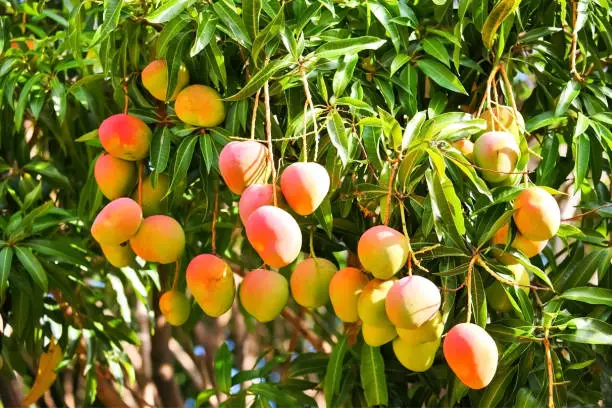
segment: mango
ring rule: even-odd
[[[548,241],[547,240],[537,241],[533,241],[526,238],[521,234],[517,233],[510,246],[524,254],[527,258],[531,258],[540,253],[546,246]],[[495,233],[492,239],[492,243],[495,245],[500,245],[505,246],[509,232],[509,225],[505,224]],[[514,263],[514,257],[497,249],[493,252],[497,259],[501,260],[505,263]]]
[[[268,322],[274,320],[282,311],[287,303],[289,296],[289,286],[284,276],[277,272],[264,269],[256,269],[246,274],[240,286],[239,293],[240,300],[245,310],[261,322]]]
[[[212,317],[219,317],[230,309],[234,301],[235,291],[234,275],[231,269],[227,263],[221,259],[211,254],[203,254],[197,256],[191,260],[186,271],[186,279],[189,290],[199,305],[206,314]]]
[[[180,224],[171,217],[163,215],[153,215],[144,219],[137,233],[130,240],[130,244],[135,253],[141,258],[150,262],[155,262],[163,264],[173,263],[179,259],[183,252],[185,247],[185,234]]]
[[[129,195],[137,181],[137,168],[134,162],[132,162],[116,158],[108,154],[102,154],[96,161],[94,169],[94,177],[100,190],[104,196],[111,200]]]
[[[117,245],[109,245],[99,244],[102,250],[104,255],[109,263],[115,267],[120,268],[128,266],[135,259],[135,255],[130,246],[127,242]]]
[[[415,329],[420,327],[433,317],[440,308],[441,300],[440,290],[433,282],[421,276],[414,275],[405,277],[395,282],[389,291],[386,297],[385,307],[386,313],[391,322],[398,328]]]
[[[468,160],[472,161],[473,159],[474,144],[471,140],[467,139],[461,139],[454,142],[453,146],[461,152]]]
[[[486,132],[477,139],[474,145],[473,154],[475,164],[481,168],[480,170],[482,178],[493,183],[499,183],[505,181],[511,175],[506,173],[514,172],[520,155],[520,149],[513,135],[507,132],[493,131],[491,132]]]
[[[440,339],[444,328],[444,324],[442,320],[442,314],[438,311],[432,318],[419,327],[414,329],[409,329],[397,328],[397,332],[400,338],[407,344],[417,344],[435,341]]]
[[[307,258],[299,263],[293,272],[290,279],[291,292],[294,299],[299,305],[309,308],[314,308],[322,306],[329,301],[329,289],[330,281],[338,270],[336,266],[328,260],[323,258]]]
[[[112,201],[103,208],[96,217],[92,225],[91,232],[93,237],[98,243],[106,245],[119,245],[129,240],[138,230],[142,221],[142,211],[137,202],[129,198],[123,197]]]
[[[140,118],[126,114],[115,114],[104,120],[98,130],[98,134],[100,142],[106,151],[114,157],[130,161],[142,160],[147,157],[152,136],[151,130]]]
[[[417,344],[412,344],[402,339],[401,337],[397,337],[393,342],[393,348],[395,356],[402,365],[408,369],[415,372],[423,372],[428,370],[433,364],[438,349],[440,344],[440,339]]]
[[[443,345],[443,353],[448,364],[459,380],[472,389],[481,389],[485,387],[490,383],[496,372],[498,361],[498,351],[495,342],[491,336],[481,327],[471,323],[461,323],[450,329],[445,338]]]
[[[214,127],[222,124],[225,118],[225,108],[221,97],[217,91],[209,87],[202,85],[191,85],[183,89],[176,98],[175,105],[175,113],[182,122],[195,126],[202,127]]]
[[[171,290],[162,294],[159,300],[159,306],[160,310],[170,325],[179,326],[185,323],[190,315],[191,303],[185,294],[176,290]]]
[[[550,193],[539,187],[531,187],[522,191],[514,201],[514,207],[515,211],[513,217],[516,225],[520,233],[526,238],[530,240],[537,241],[548,240],[557,234],[560,226],[560,211],[557,203]]]
[[[170,178],[164,174],[159,174],[157,182],[154,188],[150,177],[144,178],[142,185],[142,202],[141,204],[144,216],[147,217],[152,215],[161,214],[167,211],[168,203],[168,199],[164,198],[169,188],[170,182]],[[138,199],[138,191],[135,191],[132,197],[136,200]]]
[[[397,333],[394,326],[375,326],[366,324],[362,324],[362,333],[365,343],[373,347],[377,347],[387,343],[393,340],[397,335]]]
[[[393,325],[387,316],[385,309],[385,300],[388,293],[395,281],[392,280],[384,281],[377,279],[373,279],[365,286],[359,295],[357,307],[359,317],[364,324],[380,327]]]
[[[241,142],[233,141],[224,146],[219,156],[219,167],[221,175],[230,190],[236,194],[241,194],[245,188],[253,184],[260,183],[266,183],[270,175],[271,169],[271,164],[268,149],[261,143],[254,141],[243,141]]]
[[[408,241],[406,237],[398,231],[383,225],[379,225],[370,228],[363,233],[359,240],[357,250],[359,259],[363,267],[374,275],[377,279],[389,279],[399,271],[406,263],[409,252]]]
[[[525,124],[522,116],[519,111],[516,117],[512,107],[501,105],[497,105],[484,111],[480,117],[482,119],[486,120],[487,124],[487,131],[504,131],[513,134],[517,143],[521,134],[521,129],[525,129]],[[492,118],[495,116],[496,119]]]
[[[266,264],[276,268],[280,268],[289,264],[295,260],[301,251],[302,237],[300,229],[296,221],[289,213],[279,208],[272,206],[262,206],[252,213],[249,217],[245,226],[247,238],[255,250]]]
[[[272,184],[252,184],[243,191],[238,206],[238,210],[242,223],[245,225],[252,212],[265,205],[274,205],[273,194],[273,188]],[[276,187],[277,200],[277,204],[282,207],[284,203],[282,201],[282,196],[280,188]]]
[[[298,162],[290,165],[281,173],[280,184],[283,195],[288,204],[297,214],[305,216],[311,214],[317,209],[324,199],[328,192],[330,187],[330,179],[327,170],[319,164],[314,162]]]
[[[329,294],[333,308],[338,318],[345,322],[356,322],[359,318],[357,310],[358,299],[361,292],[368,282],[367,276],[358,269],[351,267],[347,267],[339,270],[331,279],[329,287]]]
[[[166,61],[162,59],[158,59],[153,61],[146,66],[141,73],[141,77],[143,85],[149,92],[154,97],[159,100],[164,101],[166,100],[168,85],[168,69]],[[189,74],[185,66],[181,64],[178,71],[176,86],[171,97],[167,100],[174,100],[182,89],[189,83]]]
[[[501,282],[497,281],[486,289],[486,297],[492,307],[499,312],[507,312],[511,310],[512,306],[504,289]],[[519,284],[521,289],[527,294],[529,294],[530,277],[524,266],[520,264],[511,264],[506,267],[510,269],[514,276],[514,280]]]

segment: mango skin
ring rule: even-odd
[[[441,300],[440,291],[434,283],[423,277],[415,275],[405,277],[395,282],[389,291],[386,298],[385,307],[386,313],[392,323],[398,328],[415,329],[420,327],[433,317],[440,308]]]
[[[397,332],[400,338],[407,344],[417,344],[435,341],[440,339],[444,328],[444,324],[442,320],[442,314],[438,311],[432,318],[416,329],[407,329],[397,328]]]
[[[279,208],[272,206],[262,206],[252,213],[248,219],[245,227],[247,238],[253,247],[265,263],[275,268],[280,268],[289,264],[295,260],[301,251],[302,239],[302,235],[299,226],[293,217],[285,211]]]
[[[511,310],[512,306],[505,291],[504,290],[501,282],[497,281],[486,289],[486,297],[493,309],[502,312],[507,312]],[[506,266],[513,272],[514,280],[519,284],[521,289],[527,294],[529,294],[530,277],[524,266],[520,264],[511,264]]]
[[[514,201],[514,209],[516,210],[513,215],[515,223],[519,231],[525,238],[536,241],[548,240],[557,234],[560,226],[560,212],[559,207],[555,199],[545,190],[539,187],[531,187],[522,191]]]
[[[406,263],[409,251],[408,246],[408,241],[405,236],[398,231],[383,225],[379,225],[370,228],[363,233],[358,243],[357,253],[360,261],[363,267],[374,275],[377,279],[389,279],[399,271]]]
[[[473,161],[473,158],[474,144],[471,140],[467,139],[461,139],[454,142],[453,146],[461,152],[468,160]]]
[[[185,323],[189,317],[191,308],[191,303],[185,294],[179,291],[173,290],[163,293],[159,300],[159,306],[160,310],[170,325],[179,326]]]
[[[284,276],[277,272],[264,269],[256,269],[246,274],[240,286],[239,293],[239,297],[242,304],[246,311],[253,316],[260,322],[268,322],[274,320],[282,311],[286,305],[289,297],[289,286]]]
[[[168,203],[167,198],[164,198],[169,188],[170,182],[170,178],[164,174],[159,174],[155,188],[154,189],[150,177],[144,178],[142,185],[142,202],[141,204],[144,216],[147,217],[153,215],[161,214],[167,211]],[[136,201],[138,198],[138,191],[135,191],[132,197]]]
[[[393,342],[393,347],[394,353],[399,362],[406,368],[415,372],[425,372],[432,366],[438,349],[440,344],[440,338],[432,341],[416,344],[411,344],[405,341],[401,337],[397,337]]]
[[[130,244],[135,253],[141,258],[150,262],[155,262],[163,264],[173,263],[179,259],[183,252],[185,247],[185,234],[180,224],[171,217],[163,215],[154,215],[144,219],[137,234],[130,239]]]
[[[319,164],[314,162],[298,162],[290,165],[281,174],[280,182],[282,193],[290,207],[298,214],[304,216],[312,214],[321,204],[329,191],[330,185],[330,179],[327,170]]]
[[[114,157],[130,161],[134,161],[143,159],[147,157],[152,136],[151,130],[140,118],[126,114],[115,114],[104,120],[98,130],[99,139],[102,145],[107,152]]]
[[[357,307],[359,317],[364,324],[380,327],[391,326],[392,323],[387,316],[385,309],[385,299],[394,282],[393,280],[384,281],[376,279],[372,279],[364,288],[359,296]]]
[[[487,386],[491,381],[496,371],[498,363],[498,351],[495,342],[491,336],[481,327],[471,323],[461,323],[450,329],[445,338],[443,345],[443,352],[446,360],[451,369],[459,379],[462,382],[471,389],[481,389]]]
[[[513,135],[507,132],[487,132],[480,136],[476,141],[474,145],[473,155],[475,164],[481,168],[480,172],[483,179],[493,183],[499,183],[507,180],[510,175],[496,172],[503,172],[507,173],[514,172],[520,155],[520,149]]]
[[[217,91],[212,88],[202,85],[191,85],[183,89],[176,98],[175,105],[175,113],[182,122],[195,126],[202,127],[214,127],[222,124],[225,118],[225,108],[221,97]]]
[[[100,190],[107,199],[112,200],[120,197],[124,197],[129,195],[137,181],[137,168],[135,163],[117,158],[107,154],[102,154],[96,161],[94,168],[94,177]]]
[[[511,133],[515,138],[518,143],[521,133],[521,128],[524,129],[525,125],[522,115],[517,110],[518,116],[515,117],[513,108],[508,106],[498,105],[484,111],[480,117],[482,119],[486,120],[487,124],[487,131],[503,131]],[[494,114],[497,120],[493,119]]]
[[[548,240],[537,241],[533,241],[526,238],[521,234],[517,233],[510,246],[519,251],[528,258],[532,258],[541,252],[546,247]],[[505,246],[509,232],[509,225],[505,223],[494,235],[491,242],[495,245],[500,245]],[[509,254],[501,252],[496,250],[494,255],[495,255],[497,259],[502,261],[505,263],[514,263],[514,257]]]
[[[110,264],[118,268],[129,266],[134,259],[135,259],[135,255],[130,246],[127,242],[119,245],[109,245],[99,244],[105,257]]]
[[[199,305],[206,314],[212,317],[219,317],[230,309],[234,301],[235,291],[234,275],[231,269],[227,263],[221,259],[211,254],[203,254],[195,257],[189,264],[186,271],[186,279],[189,290]]]
[[[142,221],[142,212],[141,208],[136,201],[126,197],[122,197],[112,201],[108,204],[99,212],[94,221],[91,228],[92,235],[98,243],[106,245],[118,245],[127,241],[137,233]]]
[[[361,292],[368,282],[368,277],[358,269],[351,267],[347,267],[339,270],[331,279],[329,287],[329,294],[334,311],[338,317],[345,322],[356,322],[359,318],[357,309],[358,299]]]
[[[166,99],[168,84],[168,70],[166,61],[162,59],[158,59],[153,61],[146,66],[141,73],[141,77],[143,85],[149,92],[152,96],[161,101],[165,101]],[[182,89],[189,83],[189,74],[185,66],[181,64],[178,72],[176,86],[171,97],[167,100],[174,100]]]
[[[271,173],[271,169],[268,149],[263,144],[253,141],[233,141],[224,146],[219,156],[219,167],[222,178],[230,190],[236,194],[241,194],[245,188],[253,184],[262,183],[266,183]]]
[[[260,207],[267,205],[274,205],[273,194],[273,188],[272,184],[252,184],[243,191],[238,205],[239,215],[243,224],[246,224],[249,216]],[[280,207],[283,207],[282,193],[281,193],[280,188],[276,187],[277,203]]]
[[[328,260],[323,258],[307,258],[299,263],[291,275],[290,281],[291,291],[294,299],[299,305],[309,308],[316,308],[324,305],[330,300],[329,293],[329,288],[330,282],[335,274],[338,270],[336,266]]]
[[[362,324],[362,333],[365,343],[373,347],[381,346],[393,340],[397,336],[397,332],[393,326],[383,326],[379,327],[366,324]]]

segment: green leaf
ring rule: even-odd
[[[275,16],[272,20],[262,31],[258,33],[253,42],[253,45],[251,53],[253,61],[257,64],[258,59],[259,55],[264,48],[271,40],[277,36],[281,29],[285,27],[284,12],[284,3]]]
[[[349,158],[349,141],[343,121],[339,114],[335,109],[327,116],[327,129],[331,142],[336,149],[343,165],[347,165]]]
[[[182,32],[171,44],[167,53],[166,54],[166,59],[168,71],[168,76],[167,78],[168,82],[166,96],[166,102],[172,97],[178,82],[180,68],[182,64],[182,57],[186,52],[189,45],[189,41],[191,40],[191,34],[187,32]]]
[[[214,358],[214,372],[215,380],[218,390],[226,394],[229,394],[231,386],[232,354],[226,342],[216,351]]]
[[[156,128],[152,139],[150,154],[150,159],[152,166],[156,173],[161,173],[166,169],[170,153],[171,139],[171,132],[169,127],[164,126]]]
[[[524,387],[520,388],[517,394],[516,402],[513,408],[529,408],[533,407],[537,405],[537,400],[529,388]]]
[[[449,90],[467,95],[467,93],[459,80],[452,72],[439,62],[435,60],[427,58],[424,58],[417,61],[416,65],[423,73],[439,85]]]
[[[229,31],[227,32],[230,37],[244,47],[250,50],[251,46],[251,39],[244,23],[234,8],[230,7],[229,2],[220,1],[213,3],[214,10],[218,17],[227,27]]]
[[[199,14],[198,19],[198,23],[195,40],[190,50],[190,56],[193,57],[200,53],[209,43],[213,38],[216,28],[217,22],[217,18],[208,12],[204,12]]]
[[[590,149],[590,141],[589,137],[586,133],[582,133],[576,136],[573,142],[573,144],[575,155],[575,164],[574,168],[575,178],[575,191],[578,192],[586,176],[589,169]]]
[[[20,130],[23,123],[23,119],[26,108],[29,100],[29,96],[33,87],[41,82],[42,77],[43,78],[44,74],[38,71],[36,74],[29,78],[22,88],[17,104],[15,108],[14,121],[16,130]]]
[[[169,21],[173,19],[180,14],[184,10],[196,1],[194,0],[167,0],[157,9],[152,11],[146,18],[149,22],[154,23],[164,23]]]
[[[381,23],[389,35],[396,51],[399,52],[400,44],[400,34],[397,27],[395,23],[392,22],[393,17],[387,9],[381,4],[370,2],[369,1],[368,5],[371,11],[379,22]]]
[[[419,133],[426,119],[426,111],[420,111],[415,114],[408,122],[404,131],[401,146],[401,151],[405,151],[410,145],[412,141]]]
[[[560,293],[570,288],[584,286],[598,270],[608,266],[612,253],[612,249],[599,249],[593,251],[577,262],[570,263],[565,269],[558,272],[552,280],[554,286]]]
[[[360,369],[360,373],[361,383],[364,389],[364,393],[368,406],[383,405],[388,405],[388,394],[386,381],[384,360],[379,347],[373,347],[363,343],[361,352]]]
[[[402,67],[407,63],[409,62],[411,58],[407,55],[402,53],[400,53],[396,55],[392,61],[390,69],[390,76],[392,76]]]
[[[32,252],[30,249],[18,247],[14,247],[17,257],[23,266],[30,275],[33,281],[42,289],[46,292],[48,288],[48,282],[47,275],[40,262]]]
[[[5,292],[8,286],[8,280],[11,270],[12,261],[13,257],[13,248],[8,246],[1,249],[0,252],[0,303],[3,303],[4,297]]]
[[[314,56],[319,58],[332,59],[351,54],[356,54],[361,51],[368,50],[376,50],[386,43],[386,40],[371,36],[362,37],[347,39],[332,40],[322,45],[314,52]]]
[[[347,335],[343,335],[338,342],[333,348],[327,367],[324,383],[324,390],[325,400],[328,407],[332,407],[333,397],[339,393],[344,367],[343,361],[348,348],[348,339]]]
[[[484,391],[479,401],[479,406],[492,408],[497,406],[502,400],[518,369],[518,365],[514,365],[513,367],[506,369],[498,369],[498,370],[491,382]],[[506,406],[506,404],[502,404],[502,406]]]
[[[493,44],[494,37],[499,27],[503,22],[507,18],[514,12],[519,5],[521,0],[501,0],[490,12],[482,27],[482,36],[483,42],[487,48],[491,49]]]
[[[251,37],[252,38],[256,38],[259,30],[259,20],[261,9],[261,0],[243,0],[242,5],[242,17],[245,25]]]
[[[425,52],[436,59],[441,62],[448,67],[450,67],[450,57],[446,48],[442,42],[438,38],[432,37],[426,37],[422,43]]]
[[[211,397],[215,395],[217,391],[215,388],[210,388],[212,389],[207,389],[198,393],[195,404],[195,407],[198,408],[205,404],[209,401]]]
[[[338,67],[334,75],[332,85],[333,91],[335,96],[337,97],[341,96],[348,85],[353,78],[354,69],[355,69],[358,59],[357,55],[356,54],[352,55],[345,55],[338,65]],[[370,106],[366,104],[368,107]]]
[[[254,74],[246,85],[240,91],[225,99],[228,101],[236,101],[247,98],[257,92],[257,90],[261,89],[265,82],[271,79],[274,74],[283,69],[291,65],[291,62],[286,58],[273,61]]]
[[[604,305],[612,307],[612,289],[597,287],[578,287],[569,289],[560,295],[561,298],[597,305]]]
[[[574,318],[567,322],[568,329],[573,330],[573,333],[567,333],[563,332],[551,336],[552,338],[565,340],[567,341],[588,344],[593,344],[612,345],[612,325],[609,324],[601,320],[587,317],[582,317],[580,318]]]
[[[186,178],[188,170],[192,160],[193,154],[198,138],[194,136],[185,137],[177,149],[176,160],[174,164],[174,169],[170,186],[166,195],[167,197],[173,190],[182,193],[186,187]]]
[[[123,0],[104,0],[103,23],[96,31],[92,40],[89,46],[91,47],[97,44],[117,28],[119,21],[123,4]]]
[[[563,116],[566,112],[573,101],[578,95],[580,92],[582,87],[580,83],[572,79],[566,85],[559,96],[559,100],[555,109],[555,116]]]
[[[508,223],[514,212],[514,210],[508,210],[498,219],[495,222],[492,227],[485,231],[485,233],[479,238],[478,243],[478,248],[482,247],[485,243],[489,241],[498,230],[506,224]]]

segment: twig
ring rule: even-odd
[[[218,215],[218,208],[219,188],[217,183],[215,187],[215,193],[214,208],[212,217],[211,232],[211,249],[213,254],[216,254],[216,227]]]
[[[608,203],[608,204],[603,205],[580,214],[572,217],[571,218],[563,219],[560,221],[565,222],[574,220],[579,219],[587,215],[589,215],[598,211],[602,209],[607,208],[612,206],[612,204]]]
[[[389,220],[390,218],[391,206],[391,202],[393,190],[393,185],[399,162],[396,161],[393,165],[391,171],[390,177],[389,178],[387,198],[386,209],[386,213],[384,219],[384,225],[388,225]]]
[[[319,136],[316,116],[315,109],[309,87],[308,82],[304,68],[300,62],[299,66],[299,70],[304,89],[306,100],[309,105],[311,109],[313,124],[315,135],[315,142],[314,161],[316,161],[318,154]]]
[[[265,113],[266,125],[265,125],[268,147],[270,158],[273,183],[273,203],[276,208],[278,206],[277,197],[277,192],[275,187],[277,184],[277,177],[275,165],[274,161],[272,140],[271,133],[271,115],[270,111],[269,90],[269,83],[267,80],[264,85],[264,93]]]
[[[259,100],[261,89],[259,89],[256,93],[252,115],[251,126],[251,140],[255,140],[255,132],[256,120],[259,102]]]
[[[570,72],[575,79],[580,82],[583,82],[583,79],[576,69],[576,56],[577,52],[578,32],[576,29],[577,11],[577,1],[572,1],[572,35],[570,57]]]
[[[412,248],[410,238],[408,234],[406,224],[404,210],[405,212],[405,207],[403,201],[400,199],[398,199],[400,207],[401,220],[402,220],[403,231],[407,241],[408,251],[408,275],[411,276],[412,274],[412,266],[413,264],[423,271],[425,272],[429,272],[429,270],[421,265],[420,260],[416,259],[416,254],[422,253],[435,248],[439,246],[439,244],[430,247],[423,248],[415,253]]]
[[[548,388],[548,408],[555,408],[554,401],[554,384],[553,367],[550,346],[550,342],[548,338],[549,330],[547,327],[545,331],[545,336],[543,342],[545,349],[546,358],[547,362]]]
[[[286,308],[281,312],[281,316],[292,324],[313,346],[317,350],[321,352],[325,352],[325,348],[323,346],[323,342],[321,338],[317,336],[308,329],[303,326],[302,321],[290,308]]]
[[[490,268],[483,260],[479,258],[477,262],[479,266],[486,270],[490,275],[501,283],[508,285],[521,287],[525,288],[529,288],[535,290],[546,291],[550,291],[550,288],[532,285],[527,285],[521,284],[515,281],[511,281],[502,277]]]

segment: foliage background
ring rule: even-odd
[[[517,11],[492,18],[503,22],[495,29],[485,23],[496,3],[484,0],[350,1],[259,0],[199,2],[187,0],[161,2],[115,0],[22,2],[0,1],[0,206],[0,312],[1,348],[0,395],[5,406],[18,405],[33,381],[39,357],[53,334],[64,351],[57,379],[40,405],[178,406],[183,404],[276,405],[415,406],[427,405],[530,406],[547,405],[551,390],[555,406],[612,405],[610,230],[610,161],[612,150],[609,65],[612,47],[610,12],[607,0],[542,2],[501,0],[502,6]],[[498,340],[501,358],[497,376],[486,390],[468,392],[453,376],[441,355],[428,373],[412,373],[400,366],[387,345],[381,349],[364,346],[352,327],[343,328],[328,307],[306,312],[290,302],[281,319],[266,325],[257,323],[236,304],[230,313],[216,320],[205,317],[196,304],[183,328],[169,328],[156,306],[159,293],[169,287],[173,271],[166,267],[139,264],[119,270],[106,263],[88,228],[104,201],[92,176],[92,164],[101,150],[95,132],[102,120],[126,107],[155,129],[149,167],[152,172],[172,175],[170,212],[186,229],[188,244],[181,271],[195,254],[212,251],[211,230],[216,199],[216,250],[241,273],[262,263],[245,239],[235,208],[236,198],[219,179],[216,161],[221,147],[230,140],[250,137],[265,140],[265,106],[262,88],[269,81],[272,139],[278,169],[306,155],[328,167],[333,189],[315,216],[298,219],[304,234],[304,251],[351,265],[358,238],[366,228],[386,220],[401,231],[403,215],[415,250],[438,243],[442,246],[419,256],[429,275],[443,290],[457,288],[464,281],[470,257],[477,251],[495,272],[508,273],[487,254],[489,237],[509,216],[508,207],[521,187],[489,187],[448,142],[483,131],[484,121],[472,118],[484,97],[488,78],[495,85],[499,101],[509,104],[510,89],[526,122],[521,165],[531,183],[558,190],[565,224],[541,256],[523,260],[538,286],[553,286],[553,291],[508,291],[514,298],[513,312],[499,315],[487,307],[484,288],[495,281],[492,274],[477,266],[472,281],[474,320]],[[165,56],[172,74],[184,62],[194,83],[210,84],[228,98],[225,125],[205,132],[182,125],[169,105],[154,101],[143,88],[138,74],[150,60]],[[466,289],[443,292],[446,330],[465,318]],[[501,63],[511,85],[493,73]],[[305,109],[305,81],[313,103]]]

